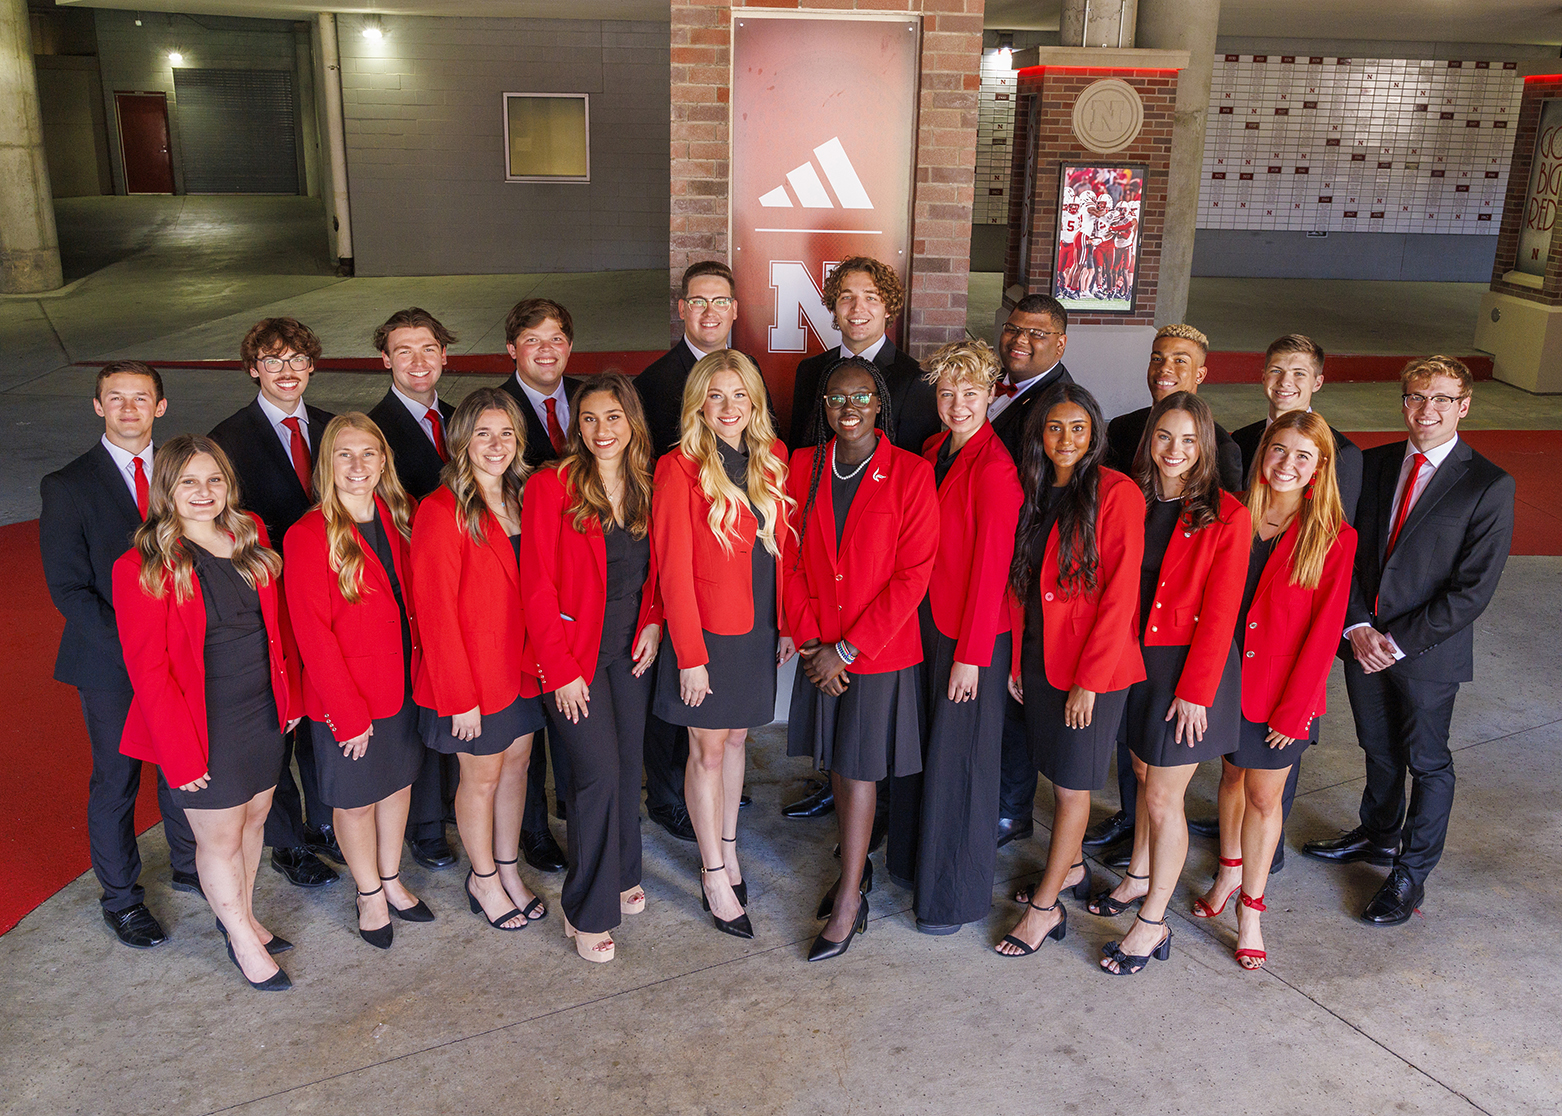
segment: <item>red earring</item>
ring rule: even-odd
[[[1304,499],[1311,500],[1313,497],[1313,483],[1309,482],[1304,492]]]
[[[1257,478],[1258,484],[1262,486],[1266,486],[1268,482],[1264,475],[1260,473]]]

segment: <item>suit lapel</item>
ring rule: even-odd
[[[497,518],[491,514],[485,515],[485,540],[490,550],[513,585],[519,592],[519,571],[515,551]]]
[[[288,482],[297,487],[299,483],[289,452],[283,448],[281,441],[270,420],[262,409],[257,398],[246,410],[253,426],[253,435],[264,446],[262,453],[270,460],[277,475],[277,484]]]
[[[392,593],[390,581],[376,549],[372,547],[355,523],[354,532],[366,559],[364,566],[366,583],[371,584],[374,590]],[[394,535],[399,537],[387,507],[380,498],[375,496],[376,511],[381,531],[385,533],[398,579],[402,580],[403,572],[396,560],[397,552]]]
[[[128,487],[108,450],[99,442],[92,450],[92,464],[98,479],[104,486],[115,509],[127,518],[129,524],[138,525],[141,521],[140,512]]]
[[[1447,456],[1433,474],[1422,494],[1411,507],[1401,528],[1400,540],[1396,544],[1396,551],[1407,536],[1412,534],[1466,472],[1471,451],[1462,439]]]
[[[1284,532],[1267,560],[1254,596],[1255,601],[1266,596],[1273,580],[1279,571],[1289,568],[1291,554],[1294,549],[1299,530],[1299,523],[1293,522]]]
[[[1385,557],[1391,525],[1394,499],[1403,465],[1405,442],[1394,443],[1395,452],[1389,455],[1390,459],[1384,462],[1382,470],[1378,478],[1378,490],[1376,557],[1380,571]]]

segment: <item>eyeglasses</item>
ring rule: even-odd
[[[856,392],[849,395],[837,393],[828,394],[824,398],[825,405],[832,409],[840,409],[846,406],[848,400],[857,407],[865,407],[877,398],[876,393],[870,392]]]
[[[1418,409],[1429,402],[1434,410],[1439,413],[1448,411],[1453,405],[1462,400],[1464,396],[1452,397],[1440,394],[1428,396],[1418,393],[1407,393],[1402,396],[1403,403],[1407,408]]]
[[[295,354],[287,358],[275,356],[268,356],[260,357],[256,362],[258,367],[269,373],[276,373],[281,371],[285,365],[296,371],[304,371],[310,369],[314,359],[306,354]]]
[[[1000,331],[1003,336],[1015,336],[1024,335],[1033,342],[1040,343],[1050,337],[1064,336],[1063,331],[1050,331],[1017,327],[1006,322]]]
[[[732,297],[721,296],[709,299],[698,297],[684,298],[684,304],[696,311],[702,311],[709,307],[724,311],[735,305],[736,299]]]

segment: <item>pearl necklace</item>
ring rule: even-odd
[[[831,458],[831,465],[832,473],[837,480],[848,481],[856,477],[872,459],[871,454],[861,462],[849,473],[843,475],[837,468],[836,461],[835,449],[832,445]]]

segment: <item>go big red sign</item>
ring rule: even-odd
[[[1538,137],[1520,235],[1517,270],[1543,276],[1562,197],[1562,99],[1551,99],[1543,104]]]
[[[909,286],[910,226],[915,153],[920,29],[917,19],[854,12],[845,17],[734,8],[732,35],[730,242],[733,268],[743,308],[731,344],[759,360],[786,429],[795,370],[800,359],[841,343],[830,313],[821,303],[821,288],[834,264],[852,255],[870,255],[894,267]]]

